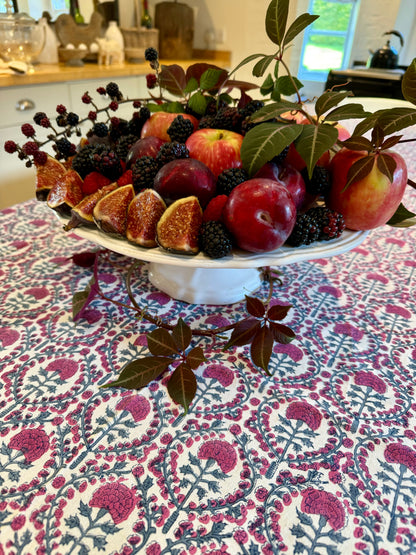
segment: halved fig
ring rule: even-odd
[[[82,185],[82,179],[75,170],[69,169],[63,175],[56,180],[53,186],[50,190],[47,197],[47,205],[62,215],[69,215],[72,208],[76,206],[83,198]]]
[[[173,253],[193,255],[198,253],[199,249],[198,240],[199,231],[202,224],[202,209],[196,196],[189,196],[175,201],[165,210],[157,225],[157,230],[156,239],[159,246],[168,251]]]
[[[42,165],[35,164],[36,170],[36,198],[41,201],[46,201],[49,192],[53,187],[58,179],[66,173],[67,169],[63,164],[48,154],[46,163]]]
[[[96,191],[96,192],[86,196],[71,210],[71,220],[64,226],[64,230],[68,231],[79,226],[96,226],[93,217],[93,211],[98,201],[106,195],[117,188],[117,183],[111,183]]]
[[[156,239],[156,230],[157,224],[166,209],[166,204],[160,195],[154,189],[144,189],[134,197],[128,208],[127,219],[127,225],[126,236],[129,241],[143,247],[150,248],[157,246]]]
[[[127,213],[128,207],[134,197],[135,193],[132,185],[130,184],[118,188],[106,195],[98,201],[93,210],[93,219],[97,226],[104,232],[112,235],[124,237],[126,235],[127,219]]]

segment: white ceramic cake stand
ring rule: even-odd
[[[70,230],[77,235],[103,247],[126,256],[148,262],[149,280],[155,287],[176,299],[195,304],[208,304],[223,305],[238,302],[261,286],[261,277],[259,268],[266,266],[283,266],[293,263],[334,256],[344,253],[358,246],[367,236],[368,232],[355,232],[346,230],[338,239],[314,243],[308,246],[295,248],[284,246],[274,251],[258,254],[235,250],[232,254],[220,259],[211,259],[201,253],[195,256],[177,255],[171,254],[159,248],[145,249],[130,243],[123,239],[119,239],[92,228],[81,227]]]

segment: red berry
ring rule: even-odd
[[[49,118],[45,117],[41,119],[40,124],[42,127],[49,128],[50,126],[50,122]]]
[[[7,140],[4,145],[4,149],[6,152],[11,154],[16,152],[18,147],[17,148],[17,144],[13,141],[11,140]]]
[[[88,119],[92,120],[90,121],[95,121],[97,118],[97,113],[93,111],[90,111],[88,114]]]
[[[118,109],[118,105],[119,106],[117,101],[113,101],[109,104],[109,108],[113,111],[116,111]]]
[[[92,101],[92,99],[88,93],[84,93],[81,99],[84,104],[90,104]]]
[[[155,88],[157,82],[157,78],[156,75],[152,74],[147,74],[146,77],[147,88],[151,89]]]
[[[33,141],[29,141],[23,145],[22,148],[23,152],[28,155],[34,155],[39,149],[39,147],[37,143]]]
[[[66,113],[66,107],[64,105],[60,104],[58,106],[57,104],[56,111],[60,114],[62,114]]]
[[[141,102],[137,100],[133,102],[133,107],[136,109],[141,107]]]
[[[35,134],[35,130],[31,124],[27,123],[26,123],[21,126],[21,130],[24,135],[29,138],[34,136]]]
[[[106,94],[106,89],[103,87],[99,87],[96,89],[99,94],[104,95]]]
[[[206,207],[203,216],[203,222],[212,221],[222,221],[222,217],[223,209],[228,199],[228,195],[217,195],[216,197],[212,198]]]
[[[48,157],[46,152],[42,151],[38,151],[34,153],[33,158],[33,159],[37,166],[38,165],[42,165],[46,164]]]

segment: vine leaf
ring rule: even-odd
[[[389,180],[391,183],[393,180],[393,175],[397,165],[393,157],[388,154],[380,153],[377,158],[377,167]]]
[[[209,67],[201,76],[200,81],[200,85],[201,89],[206,90],[210,90],[217,86],[219,82],[220,77],[224,75],[224,71],[218,68]]]
[[[248,312],[253,316],[259,318],[263,317],[265,313],[265,307],[262,301],[259,299],[255,297],[247,296],[248,295],[245,296],[246,302],[246,307]]]
[[[163,373],[168,368],[172,361],[170,358],[164,357],[150,356],[127,363],[123,368],[118,378],[114,381],[104,385],[100,388],[121,387],[128,389],[139,389],[147,385]]]
[[[347,97],[352,95],[351,91],[339,92],[327,91],[320,96],[317,100],[315,106],[315,111],[318,118],[326,112],[339,104],[343,100]]]
[[[275,83],[274,92],[272,96],[273,100],[275,94],[279,96],[276,100],[280,100],[280,95],[290,96],[298,91],[303,88],[303,84],[295,77],[290,78],[287,74],[278,78]]]
[[[284,38],[284,46],[289,45],[290,42],[297,36],[307,27],[312,24],[315,20],[319,18],[319,15],[315,15],[307,13],[303,13],[295,19],[295,20],[289,27]]]
[[[200,364],[207,361],[206,357],[204,356],[203,349],[199,346],[197,346],[189,351],[186,357],[186,362],[193,370],[197,369]]]
[[[325,124],[320,124],[318,125],[301,125],[302,128],[301,133],[295,143],[296,150],[305,162],[307,167],[309,177],[311,178],[314,167],[319,158],[336,143],[338,136],[338,130],[331,125]]]
[[[84,311],[91,302],[96,296],[98,292],[98,284],[97,286],[95,275],[94,275],[89,282],[87,286],[84,291],[77,292],[73,295],[72,304],[72,313],[73,321],[75,322],[83,317]]]
[[[354,162],[348,170],[346,183],[342,191],[343,192],[353,183],[360,180],[365,178],[372,170],[374,165],[375,159],[374,155],[369,155],[361,158]]]
[[[395,227],[410,227],[416,224],[416,219],[412,219],[416,214],[412,212],[405,208],[405,206],[401,203],[392,217],[386,224]]]
[[[233,330],[230,338],[226,345],[224,346],[223,350],[225,350],[232,346],[242,346],[250,343],[252,339],[258,330],[261,326],[261,322],[254,318],[247,318],[239,322],[238,322]]]
[[[192,332],[190,328],[184,321],[181,317],[179,319],[172,331],[172,336],[177,347],[180,351],[184,351],[189,345],[192,339]]]
[[[274,59],[275,59],[275,55],[268,55],[270,56],[265,56],[254,65],[252,72],[253,76],[258,77],[262,77],[264,74],[266,70]]]
[[[268,319],[273,320],[282,320],[287,316],[288,312],[292,306],[293,305],[274,305],[268,309],[267,315]]]
[[[378,116],[377,122],[382,128],[386,136],[397,132],[402,129],[416,124],[416,108],[399,107],[397,108],[393,108],[389,110],[385,110]]]
[[[270,374],[268,367],[273,348],[273,333],[267,325],[263,325],[256,332],[251,344],[250,352],[253,363],[262,368],[269,376]]]
[[[275,118],[287,112],[294,111],[299,111],[300,105],[296,103],[292,102],[285,101],[281,101],[271,104],[267,105],[263,107],[258,110],[251,116],[250,121],[254,123],[259,123],[267,121]]]
[[[357,136],[352,136],[352,137],[342,142],[342,145],[350,150],[361,151],[365,151],[370,152],[373,147],[371,141],[365,137]]]
[[[266,14],[266,32],[271,41],[279,46],[282,46],[286,29],[289,7],[289,0],[272,0],[269,5]]]
[[[197,388],[197,383],[195,375],[191,368],[186,363],[182,363],[175,369],[168,382],[167,387],[169,394],[174,401],[180,404],[184,408],[185,414],[187,414],[191,403],[195,396]]]
[[[151,354],[157,356],[168,356],[172,355],[179,354],[178,348],[174,339],[170,333],[165,329],[161,328],[157,328],[151,332],[147,335],[147,340],[148,348]]]
[[[177,64],[172,64],[167,66],[163,64],[159,76],[159,80],[160,86],[166,89],[167,91],[176,96],[183,96],[187,81],[185,72],[182,67]]]
[[[402,92],[405,99],[411,103],[416,104],[416,57],[408,67],[403,76],[402,81]]]
[[[351,103],[336,107],[336,108],[328,113],[325,118],[326,121],[336,121],[348,119],[361,119],[366,117],[369,113],[365,111],[361,104],[355,104]]]
[[[285,325],[273,322],[270,322],[270,326],[273,333],[274,340],[278,343],[283,344],[288,344],[296,338],[296,335],[293,330],[289,327]]]

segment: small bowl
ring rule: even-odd
[[[78,67],[84,65],[83,59],[87,56],[89,50],[83,49],[76,49],[78,48],[70,49],[62,47],[58,48],[59,57],[60,61],[64,62],[68,66],[73,66]]]

